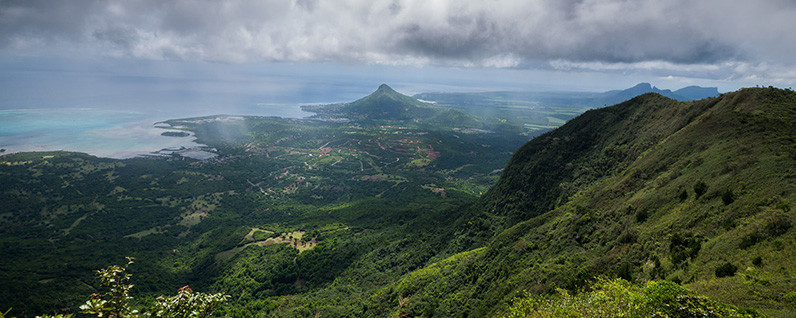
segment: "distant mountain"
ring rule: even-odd
[[[316,106],[306,106],[302,107],[303,110],[317,113],[316,117],[325,118],[345,118],[353,120],[406,120],[426,118],[434,115],[440,111],[431,104],[422,102],[412,97],[398,93],[386,84],[381,84],[376,91],[369,95],[353,102],[347,103]]]
[[[689,101],[702,99],[710,97],[714,97],[719,95],[717,87],[710,87],[690,86],[674,91],[667,89],[662,90],[648,83],[639,83],[633,87],[623,90],[608,91],[595,98],[595,103],[602,103],[606,105],[611,105],[616,104],[646,93],[656,93],[675,100],[684,101]]]
[[[689,100],[697,100],[706,98],[719,96],[720,94],[717,87],[707,87],[693,86],[690,86],[674,91],[674,94],[687,98]]]
[[[605,102],[610,105],[618,103],[646,93],[656,93],[672,99],[681,100],[685,98],[676,95],[670,89],[662,90],[655,87],[648,83],[639,83],[633,87],[623,90],[616,90],[603,93],[600,98]]]
[[[569,92],[565,91],[549,92],[490,92],[468,93],[424,93],[415,95],[416,98],[433,101],[440,107],[454,107],[474,114],[483,110],[484,106],[495,106],[499,107],[506,104],[554,107],[581,108],[594,108],[617,104],[646,93],[656,93],[680,101],[690,101],[719,96],[720,94],[716,87],[710,87],[690,86],[674,91],[667,89],[660,89],[648,83],[639,83],[633,87],[622,90],[614,90],[603,92]]]

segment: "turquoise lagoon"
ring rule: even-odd
[[[162,124],[156,123],[169,119],[199,116],[195,113],[190,116],[170,116],[162,114],[156,117],[150,112],[80,108],[75,109],[44,109],[0,110],[0,149],[6,149],[2,154],[37,151],[54,151],[58,150],[84,152],[95,156],[120,159],[151,155],[165,155],[176,152],[187,157],[204,159],[214,156],[202,150],[204,145],[197,144],[193,135],[182,137],[161,136],[163,132],[173,130]],[[256,112],[262,115],[275,115],[285,117],[303,117],[297,106],[286,106],[261,108]]]

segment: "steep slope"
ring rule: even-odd
[[[588,112],[552,132],[532,140],[515,153],[497,185],[467,210],[453,241],[454,250],[483,245],[485,247],[464,252],[406,276],[374,297],[375,303],[396,304],[400,296],[405,298],[403,309],[408,315],[441,316],[484,316],[501,312],[511,300],[528,292],[541,293],[561,288],[578,289],[598,274],[640,281],[668,279],[727,303],[752,308],[774,316],[792,316],[796,270],[796,260],[791,253],[796,247],[796,232],[792,227],[796,214],[792,207],[796,202],[796,92],[774,89],[746,89],[719,97],[693,102],[678,102],[650,93],[615,106]]]
[[[687,104],[666,98],[657,94],[649,93],[615,106],[587,112],[554,131],[532,140],[517,151],[507,165],[500,180],[472,209],[482,215],[488,215],[487,219],[473,218],[468,224],[487,225],[495,230],[486,232],[484,227],[475,228],[471,231],[488,237],[515,223],[540,215],[567,201],[569,197],[596,181],[624,168],[650,147],[689,124],[711,104],[707,103]]]

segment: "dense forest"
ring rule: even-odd
[[[619,312],[634,316],[690,317],[702,312],[718,316],[790,316],[796,310],[794,204],[796,165],[796,92],[771,88],[747,89],[697,101],[681,102],[651,92],[610,107],[587,111],[558,128],[533,138],[544,131],[515,119],[540,117],[473,114],[462,108],[426,105],[381,86],[375,94],[352,103],[313,108],[324,120],[218,116],[172,120],[167,124],[192,132],[217,155],[202,161],[177,155],[117,160],[66,152],[9,154],[0,157],[0,255],[0,311],[16,317],[80,312],[78,307],[101,288],[91,271],[135,257],[128,270],[134,282],[132,308],[156,307],[158,295],[172,295],[185,285],[197,291],[230,295],[216,313],[239,317],[363,317],[604,316]]]

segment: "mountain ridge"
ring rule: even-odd
[[[489,114],[496,109],[508,114],[512,117],[528,117],[517,109],[535,109],[543,119],[552,113],[545,113],[545,108],[552,108],[567,109],[580,112],[590,109],[603,107],[620,103],[639,95],[647,93],[656,93],[676,100],[685,101],[697,100],[720,96],[718,88],[712,87],[689,86],[673,91],[668,89],[662,90],[648,83],[642,82],[630,88],[600,92],[552,91],[537,92],[527,91],[503,91],[468,93],[455,93],[433,92],[417,94],[413,97],[424,100],[433,101],[439,108],[456,108],[472,114]],[[528,120],[541,124],[538,118],[531,116]],[[559,118],[565,120],[573,118],[575,116],[564,116]],[[565,115],[563,113],[551,114],[555,116]]]
[[[646,82],[642,82],[630,88],[623,90],[615,90],[602,93],[601,98],[611,101],[617,101],[614,103],[609,103],[612,105],[646,93],[656,93],[666,97],[680,101],[692,101],[711,97],[715,97],[720,94],[717,87],[713,87],[689,86],[673,91],[669,89],[660,89]]]
[[[796,233],[793,229],[796,168],[795,126],[796,92],[772,89],[745,89],[718,97],[692,102],[679,102],[651,92],[611,107],[588,111],[559,128],[528,142],[513,155],[497,184],[476,202],[464,210],[449,248],[454,256],[432,272],[410,273],[386,290],[379,301],[402,295],[413,295],[407,302],[421,304],[407,310],[408,315],[447,316],[436,309],[451,301],[462,307],[459,311],[478,316],[496,315],[523,292],[544,293],[560,288],[574,290],[584,287],[596,274],[642,281],[667,279],[722,301],[759,310],[769,315],[787,317],[792,306],[783,300],[794,282],[796,261],[786,252],[796,247]],[[472,285],[441,285],[439,281],[467,281]]]
[[[721,94],[716,87],[704,87],[693,85],[678,89],[673,92],[674,94],[688,98],[690,100],[697,100],[711,97],[715,97]]]
[[[216,121],[186,119],[169,121],[194,132],[201,143],[218,148],[224,157],[205,161],[174,158],[115,160],[68,153],[25,153],[3,156],[0,196],[10,213],[0,218],[4,225],[0,249],[20,261],[4,262],[0,277],[6,282],[0,300],[18,305],[30,316],[37,303],[62,303],[62,309],[95,290],[89,286],[91,264],[133,255],[139,260],[135,274],[139,300],[155,299],[153,292],[184,286],[234,295],[226,314],[242,317],[273,315],[303,317],[315,315],[349,317],[419,316],[430,317],[499,316],[511,311],[509,305],[598,287],[603,278],[620,278],[638,285],[683,286],[737,307],[739,312],[791,318],[796,297],[796,262],[790,254],[796,245],[796,92],[759,87],[685,103],[650,92],[616,105],[587,111],[557,128],[527,142],[526,135],[494,133],[453,107],[428,118],[389,120],[354,117],[355,123],[258,117]],[[398,94],[385,85],[363,99],[363,112],[380,114],[377,100],[396,100]],[[709,307],[714,303],[687,293],[685,300]]]

